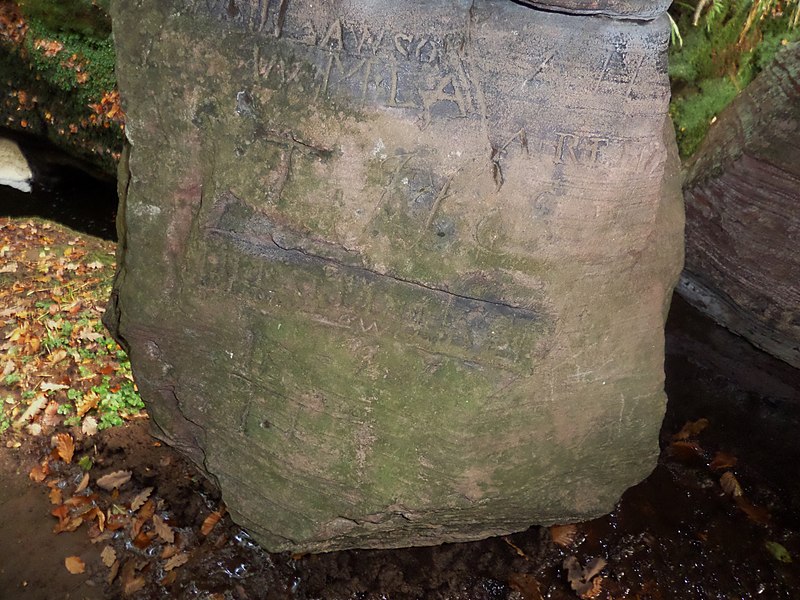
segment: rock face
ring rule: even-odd
[[[0,138],[0,185],[9,186],[24,192],[31,192],[31,182],[33,175],[26,159],[16,142],[4,138]]]
[[[722,113],[689,166],[685,192],[687,219],[686,269],[678,289],[689,302],[753,344],[800,369],[800,156],[800,47],[796,44],[781,51],[771,65]]]
[[[663,410],[663,319],[682,261],[682,209],[673,136],[667,117],[666,19],[636,22],[544,12],[504,0],[274,2],[144,0],[113,5],[119,76],[131,148],[122,180],[120,268],[107,321],[130,351],[137,381],[161,437],[184,451],[218,481],[232,515],[269,550],[324,551],[355,547],[393,547],[475,539],[546,523],[588,518],[611,510],[623,490],[645,477],[654,465]]]

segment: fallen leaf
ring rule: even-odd
[[[42,482],[46,478],[47,474],[43,465],[38,464],[33,467],[29,473],[29,478],[36,482]]]
[[[44,410],[44,413],[40,421],[43,427],[51,429],[55,427],[61,421],[61,417],[58,414],[59,403],[55,401],[50,401]]]
[[[159,582],[162,587],[167,587],[171,585],[175,582],[177,578],[177,574],[175,571],[171,571],[164,576]]]
[[[56,441],[56,448],[60,457],[65,463],[70,464],[74,454],[74,441],[71,435],[67,433],[59,433],[55,435]]]
[[[207,516],[203,522],[200,531],[203,536],[208,536],[209,534],[222,517],[222,513],[219,511],[214,511]]]
[[[140,531],[137,536],[133,539],[133,543],[138,549],[143,550],[147,548],[151,543],[156,534],[151,532]]]
[[[67,357],[67,351],[63,349],[58,349],[49,355],[48,359],[51,363],[55,364],[61,361]]]
[[[687,421],[679,432],[672,436],[674,440],[685,440],[696,436],[708,427],[709,423],[708,419],[702,418],[695,421]]]
[[[63,504],[63,497],[62,492],[59,488],[55,487],[51,489],[49,495],[50,502],[55,505],[59,505]]]
[[[130,535],[133,539],[138,535],[145,523],[146,523],[153,517],[156,508],[154,502],[148,499],[139,511],[137,518],[132,522],[131,527]]]
[[[65,559],[65,566],[68,571],[72,574],[82,574],[85,570],[85,563],[77,556],[70,556]]]
[[[512,573],[509,578],[509,587],[517,592],[522,596],[523,600],[543,600],[540,590],[538,581],[532,575],[525,573]]]
[[[116,561],[116,552],[112,546],[106,546],[101,553],[101,558],[103,563],[106,567],[111,568]]]
[[[734,498],[741,497],[743,493],[741,486],[732,472],[728,471],[720,477],[720,484],[725,493],[734,497]]]
[[[555,544],[565,548],[573,544],[575,540],[578,531],[576,525],[572,524],[565,525],[554,525],[549,528],[549,532],[552,540]]]
[[[593,582],[592,579],[601,572],[607,563],[602,557],[596,557],[589,562],[585,567],[581,567],[580,563],[575,556],[569,556],[563,560],[563,567],[567,572],[567,578],[573,590],[576,594],[582,598],[590,598],[595,597],[599,593],[601,582]]]
[[[769,524],[771,517],[770,513],[766,509],[757,506],[748,501],[744,496],[740,496],[734,498],[738,508],[748,516],[755,523],[765,526]]]
[[[86,489],[90,480],[90,474],[85,472],[80,482],[75,491],[75,494],[78,494]]]
[[[180,553],[173,556],[167,560],[163,567],[165,571],[170,571],[176,568],[181,566],[187,562],[189,558],[188,554],[184,553]]]
[[[95,418],[90,416],[84,418],[81,428],[82,433],[88,437],[90,437],[96,434],[98,430],[98,424]]]
[[[130,596],[139,591],[143,589],[145,585],[145,580],[141,577],[135,577],[124,583],[123,589],[123,594],[126,596]]]
[[[95,391],[89,391],[82,396],[82,398],[75,401],[77,416],[82,417],[91,410],[97,407],[100,401],[100,397]]]
[[[785,547],[779,543],[771,541],[766,541],[765,545],[767,549],[772,555],[775,558],[779,561],[785,563],[791,563],[792,559],[791,555]]]
[[[69,386],[50,382],[44,382],[40,385],[40,389],[45,392],[64,390],[65,389],[69,389]]]
[[[715,470],[731,468],[735,467],[738,461],[737,457],[724,452],[719,451],[715,453],[714,457],[709,465],[710,468]]]
[[[675,441],[670,444],[669,449],[670,456],[679,461],[685,463],[705,462],[704,450],[695,441]]]
[[[591,587],[586,591],[580,594],[580,598],[586,600],[591,600],[597,598],[602,592],[602,585],[604,578],[602,577],[597,577],[591,580]]]
[[[163,548],[160,558],[164,559],[168,559],[177,554],[179,550],[177,546],[173,545],[168,545]]]
[[[58,524],[53,528],[53,532],[57,534],[65,532],[72,532],[78,529],[83,522],[83,517],[76,517],[74,518],[68,519]]]
[[[120,564],[119,560],[117,560],[110,566],[110,571],[106,580],[109,585],[113,582],[119,572]]]
[[[131,500],[130,507],[133,512],[138,511],[147,500],[152,492],[154,487],[148,487],[143,490],[138,494]]]
[[[132,473],[129,471],[119,470],[105,475],[97,480],[97,485],[105,490],[110,491],[116,488],[117,489],[125,484],[131,479]]]
[[[165,542],[170,544],[174,543],[174,533],[171,527],[158,515],[153,515],[152,520],[156,534]]]
[[[14,423],[14,429],[21,429],[25,424],[33,419],[48,403],[48,399],[43,394],[39,394],[34,399],[21,417],[18,418]]]

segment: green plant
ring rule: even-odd
[[[4,377],[4,384],[7,386],[11,386],[21,381],[21,377],[18,373],[14,372],[9,374]]]
[[[800,14],[800,0],[785,0],[781,3],[776,0],[700,0],[696,3],[676,2],[670,10],[673,43],[671,47],[669,72],[672,84],[673,97],[671,112],[675,125],[681,157],[687,158],[696,150],[714,119],[752,80],[772,59],[781,46],[800,39],[800,28],[796,27]]]
[[[144,409],[144,405],[132,381],[126,380],[116,388],[110,388],[110,378],[106,376],[101,384],[91,389],[101,397],[97,407],[99,416],[98,429],[121,425],[124,423],[124,418],[128,418],[139,413]]]

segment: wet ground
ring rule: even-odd
[[[28,439],[17,448],[7,433],[0,448],[0,599],[122,598],[263,599],[505,599],[522,600],[592,598],[609,599],[800,599],[800,374],[708,321],[676,297],[667,326],[667,375],[668,409],[661,435],[662,455],[652,476],[627,492],[611,515],[572,527],[534,528],[519,534],[472,543],[389,551],[355,551],[306,556],[270,555],[260,550],[226,515],[216,522],[223,507],[215,488],[178,455],[149,436],[146,418],[84,438],[75,430],[75,452],[93,457],[92,484],[79,493],[83,473],[77,465],[54,460],[48,437]],[[104,529],[86,522],[70,533],[69,520],[56,514],[48,497],[56,486],[82,512],[81,501],[107,515]],[[98,477],[128,470],[133,477],[115,492],[95,486]],[[73,576],[64,568],[66,556],[81,557],[85,572]],[[49,465],[49,479],[36,483],[26,476],[43,461]]]

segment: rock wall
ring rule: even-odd
[[[779,52],[772,64],[722,113],[688,167],[685,195],[687,218],[686,268],[678,290],[692,304],[753,344],[800,369],[800,253],[800,109],[800,45],[795,44]]]
[[[325,551],[351,547],[393,547],[475,539],[549,523],[589,518],[611,510],[623,490],[645,477],[655,464],[663,411],[663,320],[682,261],[682,213],[674,136],[667,115],[667,20],[631,21],[544,12],[503,0],[319,2],[145,0],[115,3],[112,9],[130,152],[122,161],[119,271],[107,323],[129,349],[137,381],[161,438],[182,449],[218,481],[232,516],[270,550]]]

